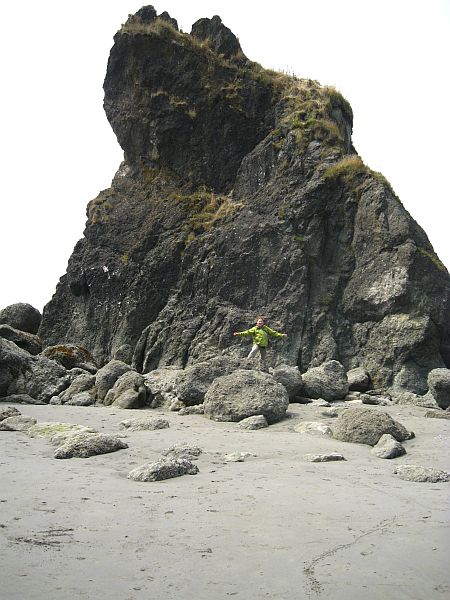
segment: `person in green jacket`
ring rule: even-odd
[[[248,336],[252,337],[253,343],[252,348],[247,358],[249,359],[254,357],[259,351],[260,355],[260,369],[267,372],[267,349],[269,342],[269,335],[278,338],[287,336],[287,334],[277,332],[268,327],[264,322],[264,318],[258,315],[255,326],[247,330],[240,332],[233,332],[233,336],[247,337]]]

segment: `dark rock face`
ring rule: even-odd
[[[352,113],[348,103],[334,89],[268,71],[246,59],[218,17],[197,22],[191,35],[180,33],[168,15],[157,17],[153,7],[145,7],[116,33],[105,80],[105,111],[126,156],[110,187],[89,203],[84,238],[77,244],[52,301],[45,307],[40,334],[47,345],[67,341],[87,347],[101,364],[108,361],[124,343],[134,348],[133,366],[141,373],[169,365],[184,367],[222,354],[241,358],[247,350],[230,333],[250,326],[261,312],[270,319],[271,326],[289,334],[285,341],[273,343],[268,363],[297,365],[301,372],[334,359],[346,368],[365,367],[375,388],[392,386],[395,380],[412,393],[424,389],[429,370],[450,366],[450,335],[448,319],[450,279],[421,228],[409,216],[385,179],[362,164],[351,143]]]

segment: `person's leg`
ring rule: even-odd
[[[265,347],[259,347],[260,353],[260,369],[267,372],[267,348]]]
[[[247,359],[249,359],[254,358],[258,351],[259,347],[255,344],[254,344],[251,349],[247,357]]]

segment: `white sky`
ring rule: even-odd
[[[153,4],[159,13],[167,10],[187,33],[198,18],[216,15],[238,36],[246,56],[267,67],[318,80],[322,85],[335,85],[351,103],[354,113],[354,145],[366,164],[385,175],[411,215],[422,225],[441,260],[450,268],[449,218],[450,72],[450,0],[281,0],[277,2],[230,0],[155,0]],[[15,302],[29,302],[41,311],[53,294],[76,242],[83,236],[86,203],[109,185],[123,155],[103,112],[103,81],[114,34],[130,13],[134,13],[146,2],[127,0],[80,0],[68,3],[57,0],[2,2],[0,46],[3,91],[0,95],[2,181],[0,251],[0,308]]]

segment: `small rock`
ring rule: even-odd
[[[122,449],[128,448],[128,445],[118,437],[104,434],[82,433],[69,438],[64,444],[55,450],[54,454],[54,458],[60,459],[73,458],[71,457],[87,458],[91,456],[113,452]]]
[[[420,466],[410,465],[399,465],[394,469],[393,473],[403,480],[415,482],[427,482],[431,483],[446,482],[450,480],[450,474],[445,471]]]
[[[304,455],[303,459],[308,462],[323,462],[342,461],[346,460],[343,455],[336,452],[325,454],[308,454]]]
[[[430,418],[450,419],[450,412],[434,410],[429,410],[425,413],[425,417]]]
[[[169,410],[175,412],[179,411],[184,408],[186,408],[186,406],[182,401],[177,398],[174,400],[173,400],[169,407]]]
[[[20,415],[21,413],[16,408],[11,406],[6,406],[8,407],[0,407],[0,421],[2,421],[7,418],[13,416]]]
[[[324,407],[330,407],[331,405],[329,402],[321,398],[317,399],[313,399],[311,404],[313,405],[311,406]]]
[[[184,443],[179,443],[181,444],[176,444],[164,450],[161,454],[166,457],[175,458],[181,458],[190,460],[194,460],[198,458],[203,452],[201,448]]]
[[[389,396],[382,396],[365,394],[361,394],[360,397],[362,404],[371,405],[375,405],[386,406],[394,404]]]
[[[320,422],[311,422],[305,421],[307,422],[302,422],[294,426],[294,431],[301,433],[306,433],[312,435],[321,435],[332,436],[332,431],[330,427],[324,423]]]
[[[372,448],[371,452],[378,457],[384,459],[391,459],[406,454],[406,451],[402,444],[395,439],[392,435],[388,434],[383,434],[376,445]]]
[[[154,462],[147,463],[130,471],[127,476],[128,478],[136,481],[147,482],[159,481],[181,476],[186,474],[193,475],[198,473],[199,471],[198,467],[189,460],[185,458],[164,458]]]
[[[223,458],[224,462],[244,462],[246,458],[247,458],[253,455],[252,454],[247,452],[232,452],[234,453],[225,454]]]
[[[19,414],[5,418],[4,420],[0,421],[0,431],[14,431],[27,432],[29,428],[35,424],[37,420],[31,417],[22,415]]]
[[[92,394],[87,391],[81,392],[74,395],[66,402],[67,405],[78,406],[90,406],[95,403],[95,399]]]
[[[204,404],[200,404],[198,405],[188,406],[179,410],[179,415],[199,415],[204,414]]]
[[[169,428],[169,423],[165,418],[138,418],[121,421],[119,425],[123,429],[127,429],[131,431],[148,430],[155,430]]]
[[[256,430],[268,427],[267,421],[264,415],[255,415],[257,416],[252,416],[244,419],[239,422],[238,425],[239,428],[249,430]]]

